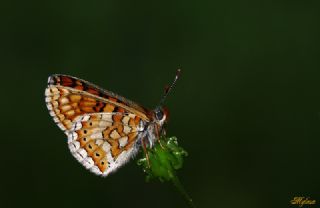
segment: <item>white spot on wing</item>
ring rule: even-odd
[[[90,118],[90,116],[88,115],[84,115],[82,119],[82,121],[88,121]]]
[[[114,158],[112,156],[110,151],[108,151],[106,155],[107,161],[110,161],[108,162],[113,163],[114,162]]]
[[[90,157],[88,157],[84,160],[83,160],[82,164],[88,169],[90,169],[94,164],[94,162],[92,158]]]
[[[50,90],[51,88],[51,93],[54,94],[59,94],[59,90],[55,87],[51,87]]]
[[[69,103],[69,100],[65,97],[61,97],[59,100],[60,104],[63,105]]]
[[[62,93],[66,95],[69,94],[69,90],[68,90],[64,88],[60,88],[60,89],[62,92]]]
[[[80,162],[82,162],[84,159],[80,153],[78,152],[74,152],[73,154],[76,159]]]
[[[94,173],[98,175],[101,175],[102,173],[100,170],[97,166],[94,166],[89,169]]]
[[[102,146],[102,149],[106,152],[108,153],[109,152],[111,147],[109,143],[108,143],[106,140]]]
[[[81,158],[86,158],[87,157],[87,153],[85,149],[81,148],[78,150],[78,153],[83,157]]]
[[[53,108],[58,108],[58,102],[57,101],[53,101],[52,104]]]
[[[101,122],[100,120],[99,127],[104,128],[109,127],[107,126],[112,126],[112,122],[108,121],[106,121],[102,120]]]
[[[97,132],[99,133],[95,133],[90,136],[91,138],[96,139],[103,138],[103,137],[101,132]]]
[[[47,103],[51,101],[51,97],[46,97],[45,99],[45,103],[46,101]]]
[[[110,135],[110,136],[112,139],[116,139],[120,137],[119,132],[118,134],[117,130],[113,130]]]
[[[51,116],[55,116],[56,115],[54,111],[49,111],[49,113]]]
[[[53,119],[56,123],[60,122],[60,121],[54,114],[53,117],[54,115]]]
[[[131,118],[135,118],[135,114],[129,114],[130,119]]]
[[[51,94],[50,89],[48,88],[46,88],[45,92],[45,96],[50,96]]]
[[[47,103],[47,107],[50,112],[52,110],[52,106],[51,103]]]
[[[74,141],[78,138],[78,134],[75,132],[71,132],[73,133],[68,134],[68,143],[70,143]]]
[[[101,139],[98,139],[98,141],[97,139],[95,143],[99,146],[105,142]]]
[[[128,125],[128,123],[130,119],[130,117],[128,116],[124,116],[122,120],[123,124]]]
[[[67,129],[63,126],[63,124],[62,123],[57,123],[58,127],[64,131]]]
[[[72,109],[73,108],[69,105],[63,105],[60,107],[62,112],[68,111]]]
[[[105,113],[103,114],[102,115],[102,120],[111,121],[112,121],[112,114],[110,113]]]
[[[69,148],[72,153],[76,151],[80,148],[80,143],[77,141],[75,141],[69,144]]]
[[[76,122],[75,125],[75,129],[73,130],[78,130],[82,128],[82,126],[81,122]]]
[[[49,84],[51,84],[51,78],[52,80],[51,76],[49,76],[47,82]]]
[[[131,129],[129,126],[124,126],[124,130],[123,130],[125,134],[126,134],[130,133]]]
[[[122,137],[119,139],[119,143],[121,148],[125,146],[126,145],[128,141],[128,137],[126,136],[127,137]]]
[[[143,121],[141,119],[137,128],[137,131],[144,131],[145,125]]]

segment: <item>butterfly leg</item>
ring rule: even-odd
[[[158,137],[158,141],[160,145],[161,148],[164,149],[166,148],[162,145],[160,138],[161,137]]]
[[[159,130],[158,126],[156,126],[156,130],[155,133],[156,131],[156,136],[161,148],[164,149],[165,149],[160,140]]]
[[[147,163],[149,168],[151,168],[149,156],[146,146],[145,140],[144,139],[140,140],[142,141],[142,144],[144,152],[146,157]]]

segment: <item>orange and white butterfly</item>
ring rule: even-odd
[[[45,99],[47,107],[56,124],[64,131],[68,138],[68,146],[73,156],[85,167],[97,175],[106,176],[124,164],[131,158],[135,156],[141,146],[145,149],[152,146],[161,135],[165,134],[165,130],[163,124],[167,121],[168,111],[163,107],[163,103],[168,93],[176,83],[180,70],[178,70],[175,78],[172,84],[166,91],[158,107],[153,110],[149,110],[131,101],[112,92],[102,89],[95,85],[83,80],[70,76],[57,74],[53,75],[48,78],[48,85],[45,91]]]

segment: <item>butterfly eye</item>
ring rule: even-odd
[[[155,112],[156,119],[158,120],[162,120],[164,115],[162,111],[160,110],[159,110]]]

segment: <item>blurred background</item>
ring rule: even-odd
[[[289,203],[297,195],[319,200],[319,179],[320,111],[319,2],[315,1],[159,1],[45,1],[33,0],[29,1],[1,1],[1,47],[0,51],[1,87],[1,138],[0,207],[140,207],[169,208],[186,207],[185,202],[170,184],[156,182],[146,183],[141,168],[133,161],[106,178],[97,177],[83,168],[69,153],[65,136],[53,122],[45,106],[44,93],[48,75],[55,73],[68,74],[87,80],[104,88],[118,93],[151,109],[158,103],[166,84],[172,81],[177,68],[182,68],[181,78],[167,100],[171,115],[167,135],[179,137],[179,144],[190,153],[178,175],[198,207],[241,208],[298,207]]]

